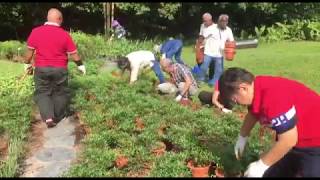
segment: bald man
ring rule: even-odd
[[[48,128],[53,127],[67,115],[67,111],[70,95],[70,90],[68,87],[68,72],[67,68],[68,60],[68,55],[71,56],[74,61],[78,66],[78,70],[85,74],[86,70],[77,52],[76,46],[68,32],[62,29],[60,26],[63,21],[63,17],[61,12],[57,9],[53,8],[48,11],[47,21],[44,25],[34,28],[28,38],[27,43],[27,50],[25,56],[25,71],[31,68],[30,62],[35,54],[34,62],[35,70],[34,76],[35,86],[34,99],[39,108],[42,120],[46,122]]]

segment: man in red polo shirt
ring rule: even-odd
[[[249,72],[240,68],[230,68],[224,72],[219,81],[219,88],[222,98],[228,101],[248,106],[249,111],[241,128],[239,137],[235,147],[235,152],[237,159],[242,154],[248,137],[256,122],[269,127],[276,131],[277,135],[277,140],[273,147],[257,161],[250,164],[244,175],[248,177],[285,177],[287,176],[320,177],[320,133],[319,129],[320,125],[319,117],[320,101],[320,96],[315,92],[299,82],[280,77],[264,76],[259,76],[255,77]]]
[[[30,63],[34,54],[35,54],[35,75],[34,73],[35,88],[34,99],[39,107],[41,118],[46,122],[48,127],[52,127],[65,117],[70,96],[70,91],[68,87],[68,73],[67,69],[68,59],[68,55],[70,55],[78,66],[78,69],[85,75],[86,70],[77,52],[77,49],[70,35],[64,30],[60,26],[63,20],[62,13],[58,10],[53,8],[48,11],[47,21],[44,25],[34,28],[28,38],[27,43],[27,51],[25,55],[25,69],[27,70],[31,67]]]

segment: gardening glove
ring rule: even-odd
[[[222,112],[227,113],[232,113],[232,110],[230,110],[226,108],[222,108]]]
[[[268,165],[264,164],[262,160],[261,159],[259,160],[249,164],[248,169],[245,171],[244,176],[245,177],[262,177],[264,173],[269,167]]]
[[[78,70],[82,72],[84,74],[86,74],[86,69],[84,65],[80,65],[79,67],[78,65]]]
[[[239,136],[234,149],[235,153],[237,159],[239,160],[241,155],[243,154],[244,148],[246,144],[247,140],[247,137],[244,137],[240,135]]]
[[[175,101],[179,102],[180,100],[181,102],[182,96],[180,94],[175,98]]]
[[[166,58],[166,54],[164,52],[161,57],[161,59],[165,59]]]
[[[24,64],[24,70],[25,72],[29,71],[30,68],[32,68],[32,64]]]

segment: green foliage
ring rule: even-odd
[[[4,160],[1,161],[0,168],[0,177],[12,177],[16,175],[19,164],[18,163],[19,159],[24,155],[24,143],[27,136],[28,130],[30,126],[30,118],[32,102],[32,80],[29,76],[23,81],[18,81],[17,78],[7,77],[2,77],[0,80],[0,113],[1,135],[7,135],[9,138],[8,142],[9,144],[8,153],[8,157]]]
[[[168,19],[169,20],[173,20],[175,19],[175,15],[181,7],[181,3],[160,3],[160,8],[158,8],[158,10],[160,17],[163,17]]]
[[[99,35],[89,35],[79,31],[71,33],[72,37],[76,44],[81,57],[84,59],[98,59],[102,57],[108,57],[106,56],[113,58],[117,56],[124,56],[133,51],[140,50],[152,50],[154,43],[153,41],[145,41],[147,40],[140,41],[136,41],[124,39],[116,40],[106,40],[103,36]]]
[[[140,15],[145,14],[149,12],[150,12],[150,6],[149,8],[148,4],[140,3],[116,3],[117,7],[118,7],[122,10],[127,11],[133,11],[135,15]]]
[[[263,26],[259,29],[260,28],[255,27],[256,36],[262,41],[271,42],[275,42],[285,40],[291,40],[295,41],[300,40],[309,40],[318,41],[320,38],[320,23],[316,21],[304,20],[293,20],[292,23],[283,23],[285,24],[278,22],[276,23],[270,27],[265,28],[265,26]]]
[[[14,56],[20,56],[24,54],[26,47],[25,43],[22,43],[18,41],[3,41],[5,42],[0,42],[0,58],[3,59],[13,60]]]

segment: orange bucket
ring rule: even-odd
[[[224,51],[225,55],[225,59],[231,61],[232,61],[236,52],[235,49],[236,45],[235,41],[227,41],[225,44],[225,49]]]

